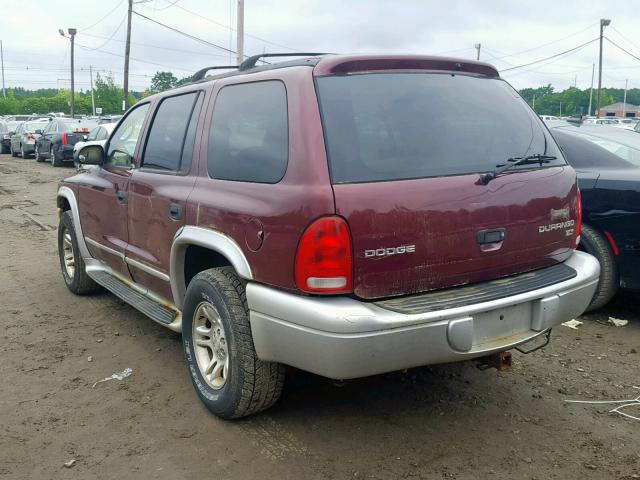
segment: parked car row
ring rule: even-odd
[[[0,122],[0,135],[2,135],[2,153],[9,153],[14,157],[20,156],[25,159],[33,155],[38,162],[49,160],[55,168],[61,166],[66,162],[74,161],[74,148],[77,143],[92,141],[104,142],[113,129],[114,123],[104,123],[97,117],[74,118],[58,116],[27,121]]]

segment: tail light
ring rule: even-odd
[[[579,244],[582,227],[582,217],[583,213],[582,208],[581,191],[577,187],[576,204],[576,233],[575,248],[577,248]]]
[[[6,140],[6,139],[10,139],[11,137],[11,135],[9,134],[4,134],[3,138]]]
[[[26,138],[29,141],[35,141],[35,137],[31,134],[28,134]]]
[[[353,285],[352,247],[349,227],[343,218],[336,216],[321,217],[312,223],[303,234],[298,247],[295,266],[295,277],[298,288],[304,291],[312,293],[347,293],[352,291]]]
[[[68,138],[67,133],[62,133],[61,137],[61,141],[62,145],[68,145]]]

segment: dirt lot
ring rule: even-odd
[[[640,422],[607,411],[614,406],[569,404],[564,399],[615,400],[640,396],[640,352],[640,295],[621,295],[602,313],[583,317],[579,330],[558,327],[548,348],[526,356],[514,352],[514,368],[509,372],[481,371],[472,363],[437,366],[364,379],[339,386],[322,378],[294,371],[280,402],[267,413],[238,422],[219,421],[202,407],[193,390],[184,365],[179,336],[152,322],[107,292],[84,298],[74,297],[64,286],[57,260],[55,194],[58,180],[74,170],[0,155],[0,286],[2,338],[0,345],[0,478],[59,478],[276,479],[413,478],[623,479],[640,478]],[[94,382],[129,367],[134,373],[123,381]],[[609,316],[630,320],[626,327],[614,327],[605,324]],[[624,411],[640,417],[640,404]],[[76,459],[71,469],[63,464]]]

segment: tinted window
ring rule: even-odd
[[[198,92],[193,93],[166,98],[162,101],[156,112],[148,137],[142,163],[143,167],[172,171],[181,171],[182,152],[194,105]]]
[[[631,163],[632,165],[640,166],[640,148],[635,148],[612,139],[607,139],[590,135],[580,132],[577,135],[593,144],[598,146],[619,158]]]
[[[58,121],[58,132],[87,132],[96,126],[97,122],[93,120],[80,119],[76,120]]]
[[[633,168],[633,165],[595,143],[590,142],[585,136],[577,133],[568,133],[561,130],[563,129],[552,129],[553,134],[564,153],[569,164],[578,169],[596,169],[604,167],[615,168]]]
[[[283,83],[276,81],[270,81],[228,86],[218,93],[213,114],[212,127],[210,131],[208,149],[208,169],[211,176],[218,179],[265,183],[276,183],[285,175],[288,159],[288,125],[286,92]]]
[[[180,169],[183,172],[189,172],[192,161],[195,139],[197,124],[199,115],[203,101],[204,95],[200,94],[193,110],[193,111],[185,139],[181,158],[182,158]]]
[[[413,73],[381,73],[317,78],[317,84],[333,183],[366,182],[488,172],[509,158],[541,153],[559,157],[549,165],[565,163],[557,147],[539,119],[511,87],[502,80],[461,75]],[[540,168],[529,165],[518,168]]]
[[[108,146],[106,164],[116,166],[127,167],[131,165],[133,156],[138,142],[139,137],[149,105],[148,103],[135,107],[130,111],[125,119],[118,127],[112,136]]]

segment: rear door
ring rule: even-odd
[[[196,177],[191,173],[195,168],[194,154],[200,113],[205,92],[195,91],[162,99],[155,110],[145,141],[139,167],[132,171],[129,187],[128,221],[129,225],[129,239],[126,251],[126,259],[134,280],[144,285],[165,298],[171,298],[169,279],[169,267],[170,249],[176,231],[185,224],[186,205],[189,195],[193,189]]]
[[[347,219],[353,236],[354,290],[359,297],[374,298],[413,293],[502,277],[551,265],[567,258],[575,241],[575,173],[566,163],[546,127],[509,85],[499,79],[460,74],[381,72],[317,78],[317,82],[337,213]],[[558,157],[548,163],[515,167],[486,185],[479,181],[480,173],[491,171],[509,159],[538,153]]]
[[[132,108],[112,136],[106,147],[105,163],[99,168],[93,169],[85,175],[79,189],[80,218],[83,232],[92,256],[103,261],[123,277],[130,278],[129,271],[123,259],[128,240],[127,216],[128,206],[128,185],[134,163],[140,151],[140,134],[143,128],[150,103],[142,103]]]

